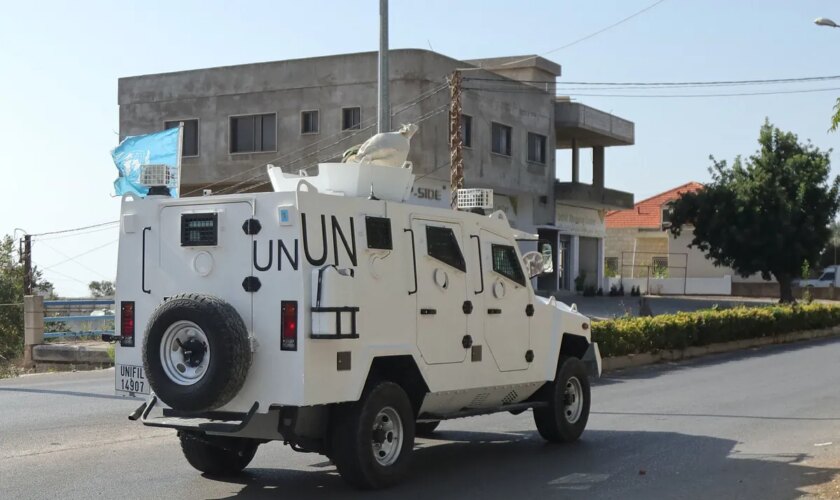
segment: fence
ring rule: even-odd
[[[98,309],[106,308],[113,308],[114,300],[108,299],[59,300],[46,301],[40,296],[24,296],[24,366],[29,367],[34,365],[33,350],[35,346],[43,344],[45,339],[99,337],[104,334],[113,334],[114,314],[105,312],[98,315],[90,315]],[[51,325],[48,332],[46,325]]]
[[[99,308],[111,309],[115,301],[111,299],[95,299],[93,300],[64,300],[44,301],[44,323],[54,325],[69,327],[71,329],[56,331],[45,331],[44,338],[53,338],[72,337],[76,338],[87,337],[100,337],[104,334],[114,334],[113,325],[115,317],[113,313],[96,315],[79,313],[91,310],[95,311]],[[50,313],[58,313],[63,315],[51,316]],[[94,324],[100,327],[94,329]]]

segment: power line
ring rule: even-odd
[[[642,9],[610,25],[575,40],[564,45],[542,53],[540,56],[544,56],[567,48],[594,37],[602,33],[620,25],[652,9],[665,1],[666,0],[658,0]],[[533,58],[532,56],[504,63],[500,66],[507,66],[523,62]]]
[[[92,225],[73,228],[62,230],[40,233],[34,233],[30,235],[35,237],[73,232],[105,226],[119,223],[119,219],[114,221],[111,221]]]
[[[113,244],[120,240],[116,239],[104,244],[93,248],[88,250],[84,252],[51,265],[47,267],[41,268],[41,271],[46,271],[63,264],[78,259],[78,258]]]
[[[673,86],[677,87],[690,86],[722,86],[745,85],[781,84],[806,82],[840,80],[840,75],[825,75],[821,76],[784,78],[762,79],[734,80],[681,81],[653,82],[610,82],[588,81],[572,81],[548,82],[541,80],[514,80],[493,78],[465,77],[464,81],[484,81],[509,84],[530,83],[556,85],[614,86],[637,86],[644,87],[657,86],[668,87]]]
[[[561,93],[556,95],[562,97],[610,97],[633,98],[701,98],[722,97],[753,96],[787,94],[798,94],[833,91],[839,91],[840,87],[833,87],[829,88],[810,89],[790,90],[768,91],[761,92],[757,91],[753,92],[725,93],[697,94],[629,94],[579,93],[575,92],[571,93]],[[488,92],[519,93],[531,93],[538,92],[543,94],[547,93],[536,89],[514,89],[494,88],[466,87],[465,90]]]
[[[360,124],[360,128],[349,134],[343,131],[325,137],[317,141],[264,162],[245,170],[219,180],[207,185],[183,194],[186,196],[237,178],[263,168],[268,165],[289,158],[298,153],[305,153],[287,165],[292,165],[308,157],[315,155],[324,150],[335,146],[372,128],[376,125],[376,119],[372,119]],[[448,88],[448,84],[444,84],[429,90],[410,100],[397,105],[401,107],[392,114],[395,116]],[[259,173],[233,185],[220,189],[217,194],[228,192],[249,182],[258,177],[262,177],[263,171]],[[310,148],[336,137],[341,137],[339,140],[310,152],[305,152]]]
[[[78,237],[100,232],[118,230],[118,227],[110,226],[88,230],[71,233],[62,234],[46,237],[40,237],[34,240],[35,241],[40,242],[49,241],[74,237]]]
[[[630,94],[594,94],[582,93],[574,94],[575,96],[594,97],[610,97],[633,98],[701,98],[724,97],[757,96],[768,95],[791,94],[798,94],[833,91],[832,92],[840,91],[840,87],[833,88],[811,89],[783,91],[753,92],[716,94],[640,94],[636,95]]]
[[[427,113],[418,117],[414,123],[419,124],[448,109],[449,105],[448,103],[435,109]],[[248,186],[235,192],[236,193],[240,193],[250,189],[255,189],[270,183],[272,181],[268,180],[251,186]],[[303,171],[316,167],[321,161],[317,161],[310,164],[301,169]],[[241,185],[246,184],[262,176],[262,174],[257,175],[238,184]]]
[[[71,257],[60,250],[50,245],[43,241],[38,241],[41,243],[67,259],[67,260],[63,262],[72,262],[99,276],[104,279],[111,279],[98,271],[76,260],[80,256]]]

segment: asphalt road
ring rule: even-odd
[[[377,498],[643,498],[794,498],[816,492],[840,472],[840,340],[768,348],[707,358],[699,361],[629,370],[603,378],[593,390],[593,415],[581,441],[570,445],[547,445],[536,435],[530,412],[515,416],[503,414],[444,422],[436,438],[418,441],[411,475],[405,483],[389,491],[365,494]],[[0,498],[285,498],[343,498],[363,495],[347,487],[323,456],[296,453],[277,443],[265,444],[240,479],[216,480],[202,477],[185,463],[173,431],[146,428],[125,419],[139,401],[111,397],[113,370],[95,372],[34,375],[0,382]]]

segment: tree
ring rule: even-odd
[[[11,236],[7,235],[0,240],[0,358],[11,359],[20,355],[23,348],[23,287],[24,269],[15,253],[15,242]],[[40,270],[33,269],[33,282],[36,290],[49,290],[53,288],[52,284],[43,280]]]
[[[88,284],[91,295],[96,298],[107,297],[113,297],[115,293],[115,287],[113,281],[104,280],[102,281],[92,281]]]
[[[676,237],[688,224],[694,227],[691,245],[700,249],[717,265],[730,266],[743,277],[759,272],[764,279],[775,277],[779,283],[780,303],[794,302],[791,283],[793,278],[799,274],[804,261],[813,267],[831,235],[829,224],[834,218],[840,205],[840,178],[830,179],[829,154],[808,143],[800,143],[795,134],[781,131],[766,121],[759,134],[759,151],[744,160],[738,155],[731,166],[712,157],[712,181],[699,191],[685,194],[674,203],[671,231]]]
[[[832,131],[837,131],[840,126],[840,98],[838,98],[834,107],[834,114],[831,121],[832,121],[831,126],[829,130]]]

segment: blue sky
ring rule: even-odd
[[[143,2],[83,1],[7,2],[0,19],[0,140],[0,170],[4,177],[0,199],[0,233],[12,233],[16,227],[37,233],[117,219],[120,203],[110,197],[115,172],[108,153],[117,144],[118,110],[116,102],[117,79],[122,76],[377,49],[378,4],[377,0],[284,2],[270,1],[147,1]],[[840,2],[821,0],[706,1],[667,0],[644,14],[589,40],[545,56],[563,66],[562,81],[676,81],[780,78],[840,74],[840,29],[815,27],[813,19],[824,15],[840,22]],[[710,153],[721,159],[754,152],[758,130],[765,117],[823,148],[837,147],[840,135],[826,133],[831,108],[838,92],[704,99],[641,99],[610,97],[581,97],[579,101],[631,120],[636,123],[636,146],[607,149],[607,186],[635,193],[637,200],[691,180],[707,181]],[[463,59],[509,55],[544,53],[593,32],[651,4],[653,0],[598,0],[505,2],[488,0],[422,1],[391,0],[391,48],[420,47]],[[114,278],[117,230],[110,230],[35,243],[34,258],[63,295],[83,295],[90,279]],[[758,90],[840,87],[840,82],[767,87]],[[569,158],[558,154],[558,175],[568,178]],[[76,261],[60,262],[95,248]],[[832,154],[835,172],[840,164],[838,153]],[[717,92],[702,88],[692,93]]]

